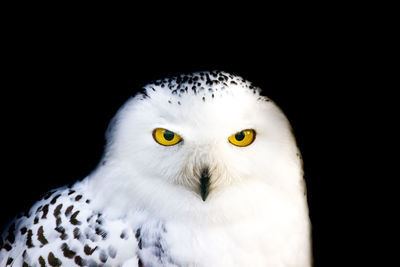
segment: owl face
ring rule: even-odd
[[[257,179],[272,185],[282,183],[282,161],[292,160],[297,165],[295,157],[296,149],[288,122],[283,114],[272,101],[261,95],[259,90],[240,78],[224,73],[218,73],[214,78],[212,73],[192,74],[185,82],[174,79],[160,81],[146,86],[142,94],[139,94],[127,102],[118,114],[109,145],[109,153],[113,155],[115,161],[121,162],[136,175],[178,187],[196,196],[199,200],[206,201],[232,185]]]

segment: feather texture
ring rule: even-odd
[[[156,81],[144,87],[140,93],[128,100],[116,115],[106,133],[107,144],[101,164],[87,177],[70,188],[66,187],[51,191],[33,206],[27,214],[12,221],[1,237],[0,266],[233,266],[307,267],[312,265],[310,242],[310,227],[301,159],[290,125],[283,113],[271,100],[261,94],[261,90],[242,78],[228,73],[213,71],[195,73]],[[183,140],[167,147],[154,141],[153,131],[158,128],[165,129],[171,135],[176,132]],[[251,129],[255,139],[243,147],[233,145],[227,138],[246,129]]]

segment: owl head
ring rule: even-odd
[[[302,180],[301,161],[289,123],[282,111],[268,98],[260,94],[261,90],[242,78],[225,72],[200,72],[159,80],[145,86],[142,91],[127,101],[114,118],[107,133],[107,143],[103,163],[97,170],[102,170],[102,179],[109,184],[109,188],[119,188],[115,194],[122,194],[145,200],[143,204],[152,203],[156,206],[175,201],[181,208],[187,203],[191,203],[189,208],[200,207],[218,201],[228,195],[240,199],[242,192],[257,194],[260,185],[276,188],[289,192],[298,187]]]

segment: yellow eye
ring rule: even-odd
[[[158,143],[165,146],[171,146],[176,144],[180,142],[182,139],[179,135],[173,132],[166,129],[160,128],[156,128],[153,132],[153,137],[157,143]]]
[[[232,135],[228,138],[229,142],[236,146],[238,146],[242,147],[250,145],[254,140],[255,138],[255,131],[251,129],[245,129],[247,130],[243,130]]]

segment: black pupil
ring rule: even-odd
[[[164,132],[164,138],[169,141],[171,141],[174,137],[175,134],[173,134],[175,133],[167,130]]]
[[[244,139],[245,135],[243,131],[236,133],[235,136],[236,140],[241,141]]]

